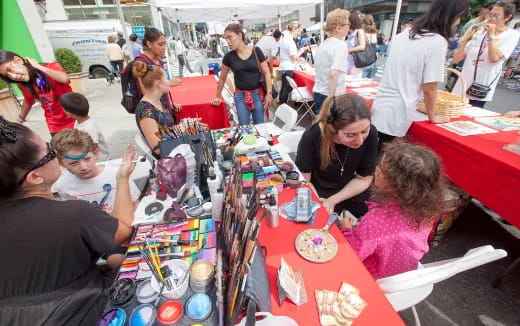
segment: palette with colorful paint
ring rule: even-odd
[[[338,245],[334,237],[329,232],[322,229],[309,229],[300,233],[295,240],[295,246],[298,253],[306,260],[317,263],[322,263],[330,261],[336,256],[338,249]]]

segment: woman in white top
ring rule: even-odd
[[[108,44],[106,49],[106,53],[109,61],[112,67],[112,72],[116,77],[119,76],[119,75],[123,68],[123,53],[121,48],[115,41],[115,37],[111,35],[112,36],[108,36]]]
[[[355,66],[354,59],[352,53],[364,51],[366,46],[366,39],[362,21],[359,11],[355,11],[351,13],[349,18],[350,22],[350,33],[347,38],[347,43],[349,55],[348,58],[348,74],[357,77],[362,77],[362,69]]]
[[[377,29],[376,24],[372,15],[368,14],[363,19],[363,29],[365,33],[366,37],[366,42],[375,46],[377,45]],[[374,78],[376,74],[377,70],[377,63],[375,62],[370,65],[363,68],[362,78]]]
[[[499,1],[492,9],[489,14],[489,18],[480,25],[476,25],[469,29],[459,41],[459,46],[454,55],[453,62],[455,63],[465,59],[462,74],[466,82],[466,92],[474,82],[490,88],[487,93],[477,97],[470,95],[471,91],[467,92],[471,105],[479,107],[484,107],[487,102],[492,100],[497,85],[502,71],[502,66],[512,53],[519,39],[520,34],[514,30],[507,27],[506,23],[511,20],[515,10],[515,4],[505,1]],[[455,86],[453,93],[461,93],[461,85],[460,79]]]
[[[343,9],[335,9],[327,14],[326,25],[326,30],[329,36],[319,47],[315,54],[315,73],[316,81],[313,89],[314,95],[314,109],[317,115],[319,112],[324,100],[329,96],[335,95],[338,96],[345,93],[345,74],[348,69],[347,56],[348,58],[348,48],[344,40],[349,31],[349,19],[350,11]]]
[[[279,69],[282,79],[282,84],[279,96],[279,103],[282,104],[287,102],[290,93],[292,89],[285,77],[294,78],[294,68],[301,54],[307,52],[307,46],[299,51],[298,52],[294,39],[298,36],[301,26],[297,21],[293,21],[288,24],[287,29],[282,33],[283,37],[280,42],[280,62]]]
[[[379,146],[395,137],[402,137],[406,134],[414,119],[418,102],[423,95],[429,119],[432,123],[441,123],[449,121],[447,117],[435,115],[434,109],[437,93],[438,83],[444,81],[444,69],[449,37],[452,33],[452,28],[460,23],[460,18],[466,11],[469,5],[469,0],[434,0],[424,15],[414,21],[412,28],[405,30],[393,38],[391,49],[386,62],[384,74],[372,107],[373,113],[372,121],[379,131]]]

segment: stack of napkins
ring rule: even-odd
[[[280,300],[280,305],[284,300],[286,296],[294,303],[298,306],[306,303],[308,299],[301,271],[294,271],[292,267],[282,258],[280,267],[278,271],[278,289]]]
[[[358,289],[344,282],[343,282],[339,291],[339,292],[324,290],[316,290],[315,292],[316,300],[320,317],[320,323],[324,326],[350,326],[354,321],[362,312],[367,305],[367,303],[360,297]]]

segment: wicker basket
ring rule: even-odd
[[[460,96],[446,91],[438,91],[435,106],[435,115],[445,116],[451,118],[457,118],[463,115],[463,111],[466,101],[466,83],[463,77],[459,71],[451,68],[444,69],[449,72],[455,73],[462,82],[462,93]],[[424,104],[424,99],[421,99],[418,105],[417,110],[424,113],[428,113]]]

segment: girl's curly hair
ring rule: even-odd
[[[383,178],[379,184],[381,188],[375,185],[372,197],[376,202],[393,201],[397,202],[406,215],[413,219],[409,222],[420,224],[431,222],[441,215],[443,208],[443,199],[446,185],[439,157],[428,148],[404,142],[395,141],[384,146],[384,152],[378,167],[380,173],[378,175]]]

